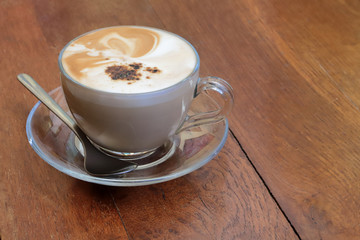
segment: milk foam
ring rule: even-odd
[[[89,87],[109,92],[128,93],[141,93],[154,91],[166,88],[175,84],[184,79],[192,73],[196,65],[197,58],[194,50],[187,42],[173,34],[161,30],[144,27],[112,27],[95,31],[84,35],[70,43],[62,54],[61,62],[65,72],[75,80]],[[114,80],[112,77],[117,76],[123,77],[122,73],[116,73],[111,76],[105,70],[112,66],[122,66],[129,67],[135,63],[141,66],[139,69],[133,69],[139,73],[135,78],[129,80],[119,79]],[[151,71],[151,69],[156,69],[159,71]]]

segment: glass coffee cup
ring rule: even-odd
[[[163,30],[148,27],[130,26],[117,26],[96,30],[82,35],[69,42],[63,49],[59,56],[59,65],[61,72],[61,82],[66,101],[75,120],[79,126],[95,146],[106,153],[126,160],[133,160],[146,157],[165,144],[172,144],[174,137],[180,132],[195,126],[217,122],[223,119],[231,110],[233,103],[233,94],[231,86],[224,80],[216,77],[199,78],[200,59],[195,49],[189,42],[177,35]],[[217,110],[191,115],[187,114],[191,103],[199,94],[207,94],[212,90],[222,97]]]

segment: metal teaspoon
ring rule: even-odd
[[[34,95],[51,111],[57,116],[72,130],[83,144],[84,152],[84,167],[87,172],[92,175],[100,177],[106,177],[123,174],[134,170],[137,166],[137,164],[131,162],[125,161],[120,160],[109,156],[103,153],[92,145],[86,136],[71,117],[58,105],[32,77],[27,74],[22,73],[17,76],[18,80]]]

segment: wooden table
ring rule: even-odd
[[[0,4],[0,55],[1,133],[0,239],[209,239],[360,239],[360,6],[357,0],[312,1],[308,0],[281,1],[277,0],[197,0],[147,0],[88,1],[2,0]],[[201,60],[201,76],[213,75],[224,78],[234,87],[236,105],[229,119],[230,125],[229,137],[220,154],[199,170],[172,181],[144,187],[106,187],[76,180],[56,170],[43,161],[29,146],[25,131],[26,118],[37,100],[16,81],[16,74],[23,72],[29,73],[48,91],[60,85],[57,57],[63,46],[74,37],[90,30],[113,25],[143,25],[166,29],[187,38],[198,50]]]

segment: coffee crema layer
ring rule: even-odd
[[[92,88],[104,91],[122,93],[138,93],[151,92],[169,87],[179,82],[187,77],[193,72],[196,65],[197,58],[194,50],[185,40],[175,35],[165,31],[146,27],[136,27],[120,26],[101,29],[86,34],[70,43],[63,51],[61,61],[63,67],[65,71],[73,80]]]

